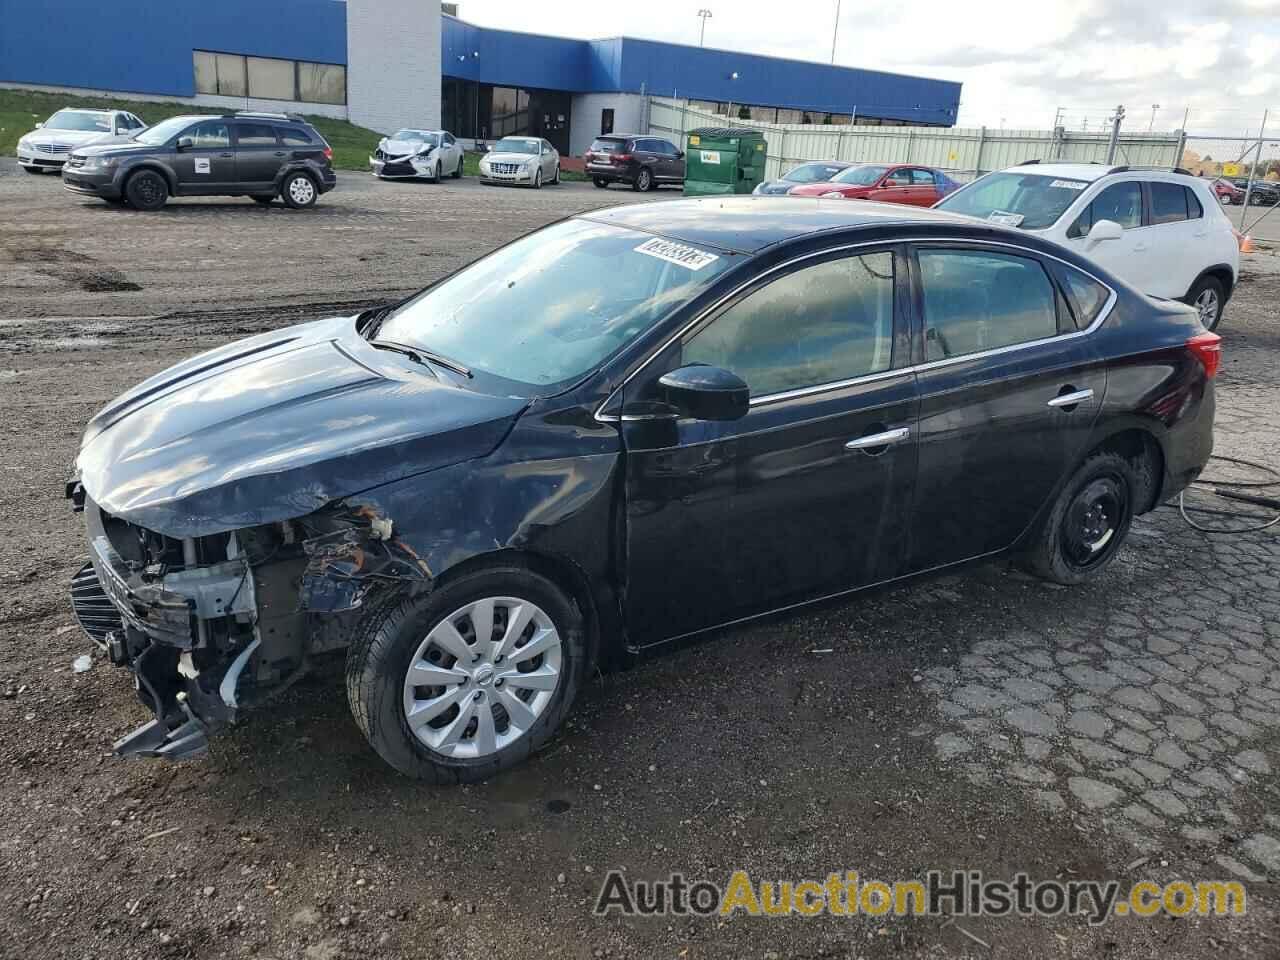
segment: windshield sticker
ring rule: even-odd
[[[990,213],[987,218],[988,221],[1017,228],[1024,220],[1024,215],[997,210]]]
[[[718,255],[711,254],[693,247],[655,236],[634,248],[635,252],[667,261],[694,271],[700,270],[719,259]]]
[[[701,161],[706,164],[716,165],[720,165],[720,151],[714,151],[702,150],[700,153]]]
[[[1056,179],[1050,183],[1050,188],[1055,188],[1068,189],[1076,191],[1083,191],[1089,184],[1085,182]]]

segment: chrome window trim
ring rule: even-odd
[[[602,412],[627,385],[672,344],[746,288],[773,274],[805,261],[841,252],[872,247],[889,247],[901,244],[943,243],[1005,248],[1035,257],[1048,258],[1086,275],[1109,291],[1109,297],[1097,316],[1087,328],[1036,340],[869,374],[858,377],[749,398],[750,407],[836,390],[905,373],[913,373],[1032,348],[1091,335],[1104,323],[1118,301],[1118,293],[1112,286],[1093,273],[1053,254],[1040,251],[1012,242],[970,238],[920,236],[864,241],[813,252],[786,261],[741,283],[698,314],[655,349],[598,405],[593,416],[597,422],[618,423],[632,418]]]

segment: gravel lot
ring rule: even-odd
[[[636,197],[574,184],[535,192],[483,188],[472,181],[434,185],[379,183],[349,172],[315,210],[262,209],[245,200],[180,201],[145,216],[66,195],[55,177],[30,178],[0,159],[0,764],[0,957],[638,957],[1207,957],[1280,958],[1280,541],[1276,533],[1206,537],[1166,508],[1141,521],[1104,583],[1067,591],[993,565],[764,623],[591,683],[563,736],[528,765],[488,785],[437,791],[388,771],[359,737],[336,679],[316,678],[215,745],[208,760],[177,765],[115,760],[109,745],[146,718],[122,673],[102,661],[76,675],[70,663],[85,650],[64,594],[84,555],[82,527],[60,496],[85,420],[119,391],[182,357],[237,337],[402,294],[517,235],[574,211]],[[722,882],[739,866],[762,880],[859,870],[864,878],[912,879],[931,869],[980,869],[989,877],[1171,879],[1245,878],[1252,899],[1246,918],[1121,920],[1090,928],[1081,917],[1051,920],[594,918],[590,911],[603,873],[617,866],[646,879],[677,871]],[[1280,267],[1267,253],[1254,255],[1224,321],[1225,365],[1219,378],[1218,451],[1280,465]]]

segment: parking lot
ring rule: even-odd
[[[65,599],[69,578],[86,559],[81,522],[61,497],[84,422],[115,394],[179,359],[233,338],[398,297],[533,228],[585,208],[640,199],[630,191],[569,184],[527,192],[460,183],[385,183],[351,172],[311,211],[259,207],[246,199],[179,200],[150,215],[65,195],[57,177],[28,177],[0,159],[0,585],[0,957],[705,957],[1145,957],[1280,957],[1280,530],[1235,536],[1202,535],[1166,507],[1142,519],[1102,583],[1068,591],[994,564],[753,625],[589,684],[561,737],[529,763],[483,786],[436,790],[397,776],[374,755],[350,719],[340,677],[316,677],[215,744],[208,759],[179,765],[115,760],[110,744],[147,718],[122,672],[101,661],[77,674],[71,662],[87,649]],[[1246,880],[1249,914],[1229,919],[994,919],[593,917],[602,875],[616,867],[640,877],[726,878],[739,867],[759,878],[824,876],[849,870],[888,881],[959,868],[997,877]],[[1243,280],[1223,319],[1224,361],[1218,382],[1217,452],[1280,466],[1280,261],[1265,250],[1246,258]]]

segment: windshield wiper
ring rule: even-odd
[[[441,366],[469,379],[474,376],[471,370],[457,361],[442,355],[417,347],[393,341],[381,340],[370,340],[371,345],[377,348],[388,349],[402,354],[419,363],[430,363]]]
[[[363,332],[366,339],[372,342],[384,321],[397,304],[386,304],[386,305],[368,310],[360,317],[366,320],[366,326]]]

